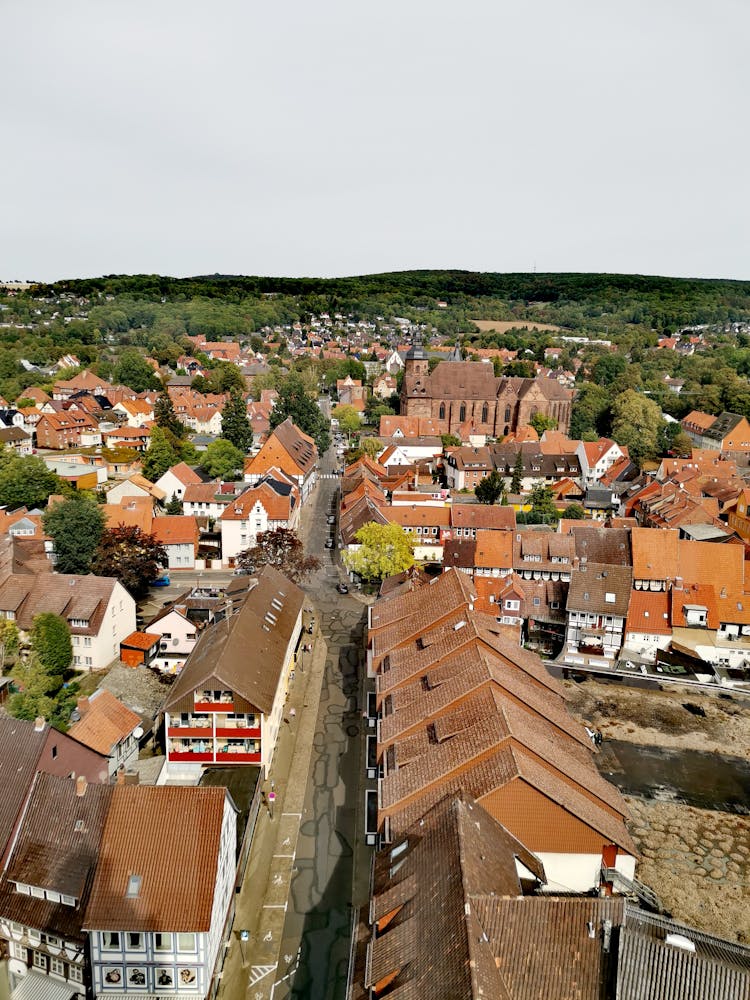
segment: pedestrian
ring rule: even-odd
[[[296,710],[293,706],[290,710],[290,715],[293,720],[296,716]]]

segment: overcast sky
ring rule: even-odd
[[[416,268],[458,268],[491,271],[603,271],[750,278],[750,133],[747,128],[750,3],[746,0],[436,0],[240,0],[0,0],[2,126],[0,148],[0,278],[45,280],[110,273],[336,275]]]

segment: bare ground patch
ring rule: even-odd
[[[557,332],[561,331],[562,328],[554,325],[532,321],[525,321],[521,320],[511,321],[477,320],[471,320],[480,331],[485,332],[491,331],[501,333],[505,333],[510,330],[515,329],[526,329]]]
[[[580,684],[569,681],[563,682],[569,699],[568,705],[572,714],[590,727],[600,729],[605,738],[615,739],[667,748],[703,750],[747,758],[750,748],[750,701],[736,696],[721,697],[681,686],[662,691],[631,688],[588,680]]]

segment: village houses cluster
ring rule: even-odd
[[[368,379],[339,378],[333,403],[354,408],[364,427],[370,402],[400,394],[400,413],[379,416],[374,454],[347,455],[343,441],[336,446],[341,495],[332,533],[338,554],[357,551],[365,524],[398,524],[410,539],[417,566],[384,582],[367,619],[366,773],[371,782],[361,834],[376,848],[370,905],[357,926],[350,997],[429,996],[430,975],[455,984],[455,996],[553,996],[552,975],[593,1000],[600,981],[617,982],[625,999],[635,964],[675,968],[685,984],[718,966],[740,990],[748,981],[736,955],[708,935],[680,950],[668,938],[690,932],[658,913],[659,903],[640,882],[626,803],[596,767],[597,741],[569,715],[558,676],[585,672],[700,681],[723,691],[750,681],[750,579],[745,570],[750,533],[750,426],[743,416],[691,413],[682,423],[694,446],[690,457],[665,457],[655,469],[640,469],[616,441],[570,439],[575,374],[554,368],[561,349],[553,346],[533,377],[498,377],[491,356],[512,360],[516,352],[492,351],[476,362],[446,348],[437,364],[406,321],[397,327],[412,343],[373,343],[370,329],[358,330]],[[0,614],[27,635],[40,609],[61,616],[70,628],[74,669],[126,678],[115,691],[105,683],[79,702],[65,734],[46,723],[0,716],[0,930],[14,1000],[214,996],[253,832],[295,674],[304,664],[310,610],[303,591],[271,565],[232,575],[228,586],[211,583],[212,570],[233,570],[264,531],[297,527],[321,474],[316,442],[288,418],[271,429],[275,390],[251,391],[266,364],[239,344],[193,337],[196,353],[237,365],[244,376],[252,445],[231,482],[179,461],[152,483],[141,470],[154,425],[157,394],[112,385],[85,370],[47,391],[30,386],[19,409],[2,401],[0,441],[24,457],[34,452],[75,490],[102,490],[107,525],[137,527],[164,546],[172,579],[203,577],[143,622],[128,591],[116,579],[55,573],[55,547],[43,529],[41,509],[0,509]],[[199,452],[220,434],[226,395],[198,392],[190,383],[207,370],[187,354],[167,376],[167,393]],[[325,337],[326,316],[288,349],[338,361],[353,356],[350,344]],[[474,490],[495,473],[502,481],[502,500],[478,504]],[[216,777],[224,768],[248,774],[241,800]],[[542,486],[556,515],[534,519],[534,493]],[[161,734],[164,752],[157,762],[139,752]],[[547,957],[532,974],[526,958],[532,946]],[[150,701],[140,693],[146,679],[157,687]]]

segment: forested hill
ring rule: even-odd
[[[373,296],[409,300],[425,298],[456,302],[470,297],[546,303],[591,301],[598,304],[636,298],[642,301],[683,302],[689,312],[702,305],[710,308],[720,304],[747,315],[750,310],[750,281],[661,277],[657,276],[560,273],[484,273],[455,270],[397,272],[339,278],[290,278],[224,275],[211,275],[182,278],[154,275],[110,275],[99,278],[66,280],[37,288],[38,292],[56,294],[67,292],[84,296],[99,293],[137,298],[182,299],[196,297],[238,298],[273,293],[291,296],[318,296],[349,300]]]

